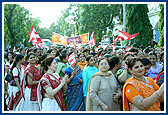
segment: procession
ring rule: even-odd
[[[62,30],[67,32],[61,33],[62,22],[59,23],[60,28],[54,29],[47,33],[48,30],[42,31],[35,22],[27,24],[27,31],[25,32],[23,27],[20,31],[20,36],[22,33],[26,36],[24,40],[16,36],[12,38],[15,34],[11,34],[10,26],[7,26],[9,18],[7,13],[5,13],[5,24],[4,37],[3,66],[2,82],[3,86],[3,111],[7,112],[18,111],[46,111],[50,112],[63,111],[165,111],[165,101],[164,69],[165,63],[164,58],[165,54],[164,39],[164,23],[159,22],[161,17],[158,18],[158,22],[155,23],[159,29],[149,27],[152,29],[153,33],[147,27],[143,27],[143,31],[134,28],[137,23],[142,23],[137,21],[135,25],[130,27],[129,21],[123,22],[128,19],[129,11],[133,11],[132,7],[142,7],[150,9],[150,6],[140,4],[121,5],[123,12],[126,7],[126,14],[123,13],[123,20],[122,27],[115,25],[106,27],[104,31],[100,34],[100,27],[99,29],[94,26],[89,27],[89,24],[81,26],[82,22],[79,17],[74,25],[75,31],[69,28],[71,24]],[[79,13],[84,12],[89,7],[95,7],[97,4],[91,4],[87,6],[87,4],[76,4],[69,7],[78,7]],[[11,12],[16,12],[12,8],[22,8],[14,4],[5,4],[6,12],[11,8]],[[159,16],[161,15],[165,5],[157,5]],[[108,8],[116,8],[115,4],[110,5],[106,4]],[[97,6],[97,13],[99,8],[104,4],[99,4],[101,6]],[[17,22],[13,21],[13,28]],[[51,37],[42,37],[44,34]],[[110,31],[111,26],[115,31]],[[76,25],[81,21],[81,25]],[[149,17],[148,19],[149,25],[150,23]],[[85,27],[87,31],[83,31]],[[102,12],[99,13],[103,15]]]

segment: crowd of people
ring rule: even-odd
[[[164,47],[151,48],[149,47],[144,49],[132,47],[128,52],[125,48],[112,49],[108,46],[105,48],[100,47],[97,49],[94,47],[90,48],[86,46],[79,49],[73,47],[57,46],[49,49],[32,47],[33,48],[19,48],[14,53],[12,49],[6,50],[4,54],[4,111],[164,111]],[[66,59],[74,52],[76,63],[73,65]]]

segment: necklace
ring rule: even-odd
[[[146,82],[145,78],[143,77],[145,76],[139,77],[134,76],[132,77],[138,80],[140,80]]]

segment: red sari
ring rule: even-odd
[[[34,66],[29,66],[31,67],[26,67],[25,69],[24,76],[22,84],[22,92],[24,88],[27,87],[31,89],[31,92],[30,101],[37,101],[37,90],[38,84],[36,85],[29,85],[28,86],[27,79],[28,74],[32,80],[35,81],[39,81],[41,78],[42,74],[40,70],[37,70],[39,69]]]
[[[62,80],[55,77],[55,76],[48,73],[44,74],[41,80],[42,80],[42,85],[41,83],[42,87],[52,87],[54,89],[58,87],[60,85],[61,81],[59,80]],[[62,111],[66,111],[66,108],[63,96],[62,90],[59,90],[54,96],[54,97]],[[43,88],[42,90],[42,95],[46,94],[45,93],[45,91]],[[54,80],[53,80],[49,77],[52,76],[54,78],[56,79]]]

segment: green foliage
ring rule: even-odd
[[[164,4],[160,4],[159,7],[160,7],[160,11],[158,15],[159,17],[158,27],[159,33],[159,41],[158,46],[164,46]]]
[[[126,32],[132,35],[132,34],[139,33],[139,35],[138,35],[132,40],[126,42],[127,45],[136,45],[134,46],[138,47],[142,45],[145,47],[147,47],[153,38],[152,25],[150,23],[149,18],[147,12],[148,14],[148,8],[146,4],[129,4],[127,5],[126,6]]]
[[[28,41],[30,33],[31,25],[32,25],[38,29],[39,29],[39,26],[40,20],[38,19],[31,18],[31,15],[30,15],[28,10],[21,6],[17,4],[5,4],[4,7],[4,36],[5,42],[13,47],[16,46],[16,47],[20,47],[20,43],[23,42],[25,46],[30,47],[30,43],[28,43]]]

